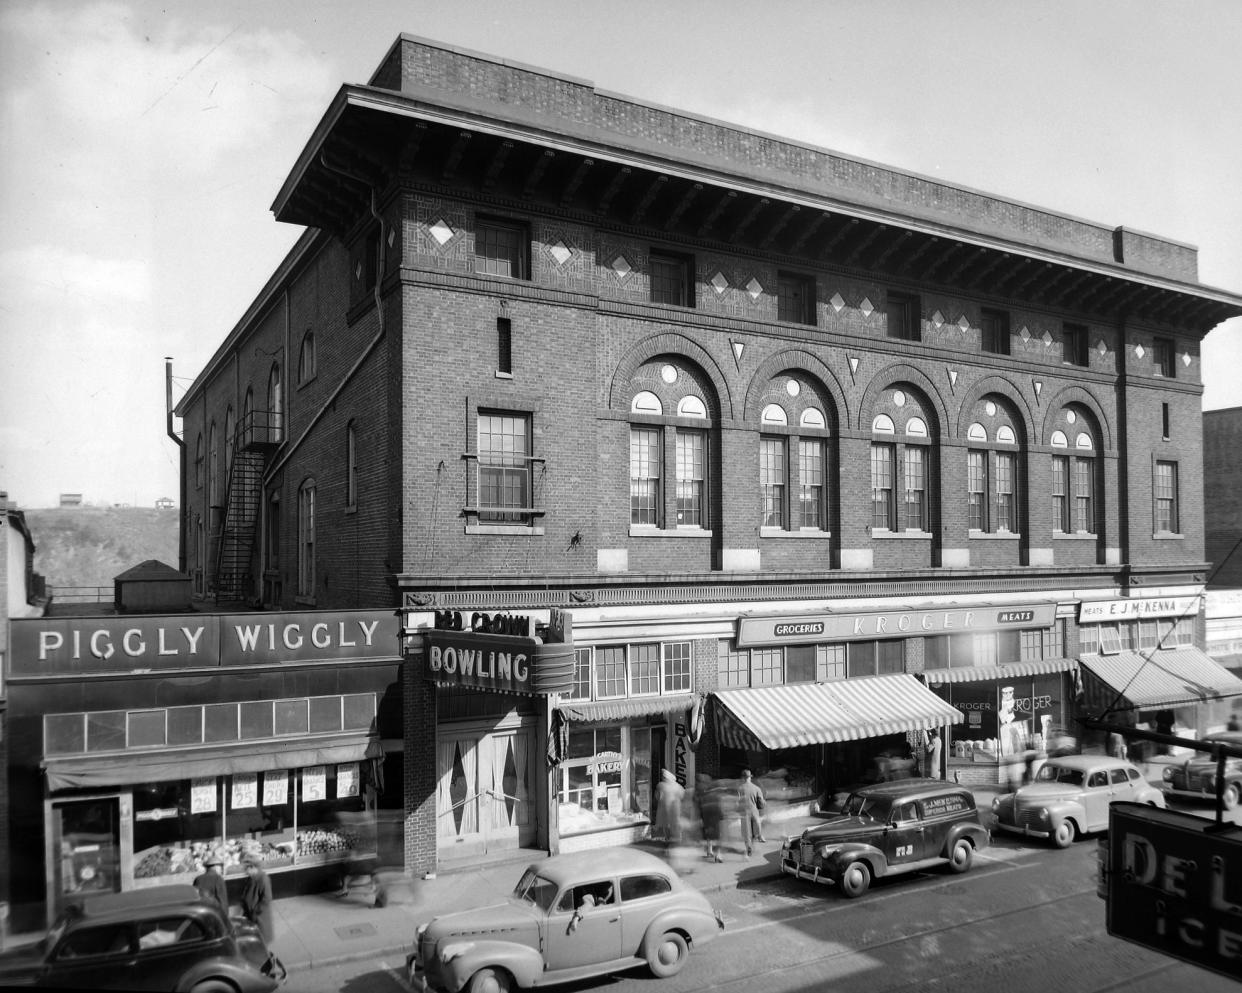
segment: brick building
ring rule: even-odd
[[[367,84],[340,88],[273,203],[275,218],[307,229],[183,397],[186,568],[202,601],[246,601],[262,611],[400,609],[404,620],[404,820],[406,865],[418,869],[512,845],[561,850],[626,842],[648,831],[653,787],[665,768],[687,783],[752,767],[773,800],[796,804],[921,756],[924,733],[938,727],[947,739],[940,775],[996,780],[1010,755],[1091,713],[1126,722],[1203,727],[1219,721],[1221,701],[1242,685],[1203,654],[1202,584],[1205,578],[1200,342],[1212,326],[1242,312],[1242,296],[1199,284],[1195,248],[1121,227],[1110,227],[594,89],[591,83],[402,35]]]

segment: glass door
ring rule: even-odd
[[[119,797],[113,796],[52,803],[52,881],[53,903],[58,905],[80,895],[121,891],[121,871],[120,858],[121,842]]]

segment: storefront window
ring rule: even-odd
[[[559,831],[564,835],[640,822],[649,816],[653,767],[653,738],[661,737],[657,747],[662,748],[664,728],[618,726],[603,727],[575,727],[570,732],[566,758],[558,768]]]

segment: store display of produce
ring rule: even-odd
[[[325,855],[348,852],[359,847],[359,836],[352,832],[329,829],[314,829],[298,832],[296,842],[297,855]]]
[[[136,879],[151,879],[180,875],[194,876],[204,871],[204,860],[214,849],[224,855],[224,873],[240,873],[243,859],[248,855],[256,857],[267,866],[278,867],[292,865],[297,858],[329,858],[343,856],[351,852],[374,851],[374,839],[364,840],[360,832],[329,828],[314,828],[298,832],[294,841],[274,843],[252,839],[231,839],[221,847],[216,841],[192,843],[185,847],[159,846],[138,855],[135,862],[134,875]]]

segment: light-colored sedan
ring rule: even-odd
[[[1038,771],[1032,783],[995,799],[992,808],[998,830],[1024,835],[1049,838],[1059,848],[1067,848],[1079,835],[1108,830],[1110,803],[1124,800],[1164,808],[1165,802],[1162,791],[1148,783],[1140,769],[1127,761],[1102,755],[1068,755],[1049,758]]]
[[[511,989],[562,983],[619,971],[646,964],[657,978],[675,975],[685,965],[690,950],[716,937],[725,924],[701,893],[685,884],[664,860],[628,847],[555,856],[529,866],[506,902],[438,917],[418,928],[412,954],[406,959],[410,983],[415,990],[480,993],[505,993]]]

